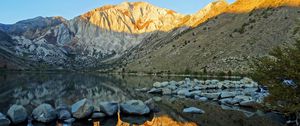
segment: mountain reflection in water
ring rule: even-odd
[[[198,125],[192,122],[178,122],[174,120],[168,116],[166,115],[155,117],[151,120],[147,121],[143,124],[139,125],[135,124],[133,124],[126,122],[122,121],[120,117],[120,114],[118,114],[118,121],[116,125],[117,126],[196,126]],[[101,126],[101,122],[99,121],[94,121],[93,124],[93,126]]]

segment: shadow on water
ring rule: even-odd
[[[95,107],[99,106],[99,103],[103,101],[114,101],[121,102],[132,99],[138,99],[144,101],[154,97],[154,96],[144,93],[135,91],[136,88],[151,87],[154,82],[159,81],[159,82],[172,80],[179,81],[183,80],[185,76],[174,76],[170,77],[166,76],[141,76],[119,75],[97,74],[65,73],[29,73],[13,72],[11,73],[0,73],[0,112],[6,113],[10,106],[14,104],[22,104],[30,113],[34,108],[43,103],[48,103],[54,106],[58,103],[62,101],[69,105],[70,105],[83,98],[87,98],[93,101]],[[161,111],[155,115],[143,116],[132,116],[121,115],[120,118],[116,117],[105,118],[100,120],[89,120],[77,122],[73,126],[112,126],[116,125],[123,126],[128,126],[132,124],[137,124],[147,126],[155,126],[159,125],[174,126],[180,126],[185,125],[189,126],[200,125],[229,125],[236,126],[244,124],[249,125],[259,124],[264,125],[274,124],[268,119],[260,117],[253,117],[249,118],[245,117],[243,113],[229,110],[223,110],[220,106],[209,103],[200,102],[189,99],[175,99],[171,96],[159,96],[162,100],[156,103]],[[201,115],[195,114],[190,114],[182,113],[182,109],[191,106],[198,107],[205,110],[206,113]],[[51,126],[60,125],[59,123],[53,122],[53,124],[46,124]],[[44,124],[34,123],[34,126],[44,126]],[[195,77],[195,78],[204,80],[208,78]],[[194,77],[189,78],[194,79]]]

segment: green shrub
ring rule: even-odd
[[[266,56],[261,58],[254,62],[253,67],[255,71],[252,76],[256,80],[265,85],[269,87],[270,93],[271,95],[265,101],[270,104],[277,110],[288,113],[299,112],[300,110],[300,84],[299,86],[300,80],[300,41],[298,41],[294,47],[289,47],[283,48],[277,47],[271,51],[270,56]],[[297,88],[289,87],[282,84],[282,79],[291,79],[295,81]]]

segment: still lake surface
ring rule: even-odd
[[[209,102],[201,102],[186,98],[175,98],[171,96],[156,96],[134,90],[136,89],[147,87],[151,87],[154,82],[159,81],[159,82],[172,80],[179,81],[184,80],[185,76],[144,76],[122,75],[100,74],[87,74],[71,72],[65,72],[61,73],[53,72],[0,72],[0,112],[7,114],[6,113],[10,106],[14,104],[21,104],[27,109],[29,114],[37,106],[43,103],[48,103],[54,106],[61,100],[71,106],[74,103],[84,98],[92,100],[96,107],[102,101],[116,101],[120,102],[128,100],[137,99],[144,101],[150,98],[157,97],[161,97],[162,99],[158,104],[160,112],[147,116],[131,117],[125,116],[106,118],[99,120],[90,120],[75,122],[74,126],[91,126],[100,124],[106,126],[123,125],[140,124],[157,126],[158,125],[165,125],[176,126],[185,125],[189,126],[198,125],[207,125],[212,126],[229,125],[233,126],[246,125],[280,125],[275,117],[257,110],[248,110],[256,115],[250,117],[246,116],[245,113],[240,111],[224,110],[217,103]],[[206,113],[201,115],[197,114],[190,114],[182,113],[182,109],[185,107],[193,107],[198,107],[206,111]],[[62,125],[55,122],[51,124],[44,124],[34,123],[34,126],[38,126],[49,125],[53,126],[58,125]],[[197,77],[189,77],[192,79],[196,78],[200,80],[210,79],[209,78]]]

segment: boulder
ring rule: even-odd
[[[141,101],[139,100],[129,100],[131,101],[127,101],[121,104],[121,111],[126,114],[142,115],[148,114],[150,111],[149,107]]]
[[[172,90],[176,90],[177,88],[176,84],[171,84],[166,87]]]
[[[59,103],[57,103],[56,109],[56,113],[59,120],[66,120],[72,118],[72,116],[69,108],[65,103],[61,102]]]
[[[150,89],[146,88],[142,88],[140,89],[134,89],[137,91],[142,92],[146,92]]]
[[[232,102],[233,98],[223,98],[225,99],[221,99],[220,98],[219,103],[224,104],[231,104],[231,100]]]
[[[187,89],[182,89],[178,90],[177,94],[180,95],[185,95],[189,93],[189,90]]]
[[[221,93],[202,93],[201,95],[205,97],[206,97],[211,100],[215,100],[219,99],[219,97]]]
[[[153,85],[153,87],[158,88],[165,87],[170,83],[166,82],[160,82],[162,83],[158,82],[155,82]]]
[[[162,94],[162,89],[153,88],[151,89],[146,93],[157,94]]]
[[[212,80],[211,79],[210,83],[215,85],[219,83],[219,80],[214,80],[216,79]]]
[[[177,82],[172,80],[172,81],[169,82],[170,86],[171,85],[177,86],[179,84]]]
[[[162,101],[162,98],[160,97],[155,96],[157,97],[153,97],[153,99],[155,102],[159,102]]]
[[[161,83],[159,82],[155,82],[153,85],[153,87],[160,88],[161,87]]]
[[[199,114],[203,114],[206,112],[204,110],[194,107],[190,107],[188,108],[184,108],[183,111],[184,113],[188,113]]]
[[[0,126],[9,126],[10,122],[11,123],[9,119],[4,115],[1,113],[0,114]]]
[[[253,80],[249,78],[245,77],[244,78],[240,80],[243,84],[249,84],[253,82]]]
[[[162,90],[162,94],[165,95],[171,95],[172,94],[172,90],[168,88],[163,88]]]
[[[73,124],[71,123],[75,122],[76,119],[75,118],[71,118],[69,119],[63,121],[63,122],[69,124]],[[67,125],[70,126],[72,125]]]
[[[110,116],[114,116],[113,115],[117,114],[118,110],[118,103],[116,102],[103,102],[101,103],[100,104],[100,109],[102,113],[103,111],[106,115]]]
[[[57,109],[56,111],[58,119],[61,120],[66,120],[72,118],[72,116],[69,110],[67,109]]]
[[[36,108],[34,109],[32,113],[33,119],[35,119],[35,120],[40,122],[47,123],[52,121],[56,119],[56,113],[53,107],[49,104],[42,104],[40,105]]]
[[[243,91],[244,94],[250,96],[254,95],[256,93],[257,89],[258,88],[245,88]]]
[[[9,109],[7,113],[8,116],[14,124],[16,124],[26,121],[28,116],[26,109],[21,105],[12,105]]]
[[[204,102],[208,100],[209,99],[205,97],[201,97],[197,95],[196,96],[195,94],[194,99],[197,100]]]
[[[89,117],[93,112],[93,108],[94,108],[91,101],[90,101],[86,99],[83,99],[79,101],[72,105],[71,110],[73,117],[78,118],[76,119],[81,119]]]
[[[236,96],[236,93],[234,92],[221,92],[220,98],[231,98]]]
[[[238,104],[240,104],[240,106],[249,107],[255,107],[259,105],[258,103],[253,100],[245,100],[247,101],[242,101]]]
[[[238,95],[233,98],[239,101],[245,101],[252,100],[252,97],[243,95]]]
[[[197,90],[201,90],[203,88],[200,86],[195,86],[194,89]]]
[[[192,91],[185,94],[186,97],[192,97],[192,98],[196,95],[201,95],[201,91],[197,90],[196,91]]]
[[[186,84],[190,84],[191,82],[190,78],[185,78],[185,82]]]
[[[155,112],[159,112],[160,111],[158,107],[156,106],[155,101],[153,98],[152,98],[148,99],[148,100],[144,102],[148,107],[150,110],[151,111]]]
[[[96,119],[103,118],[107,115],[101,112],[94,112],[91,117],[92,119]]]

